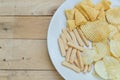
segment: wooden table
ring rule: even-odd
[[[65,0],[0,0],[0,80],[63,80],[63,79],[57,72],[50,61],[47,49],[47,45],[46,41],[47,35],[48,26],[53,14],[56,10],[64,1]]]

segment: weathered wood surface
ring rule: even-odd
[[[61,4],[61,2],[62,4],[64,0],[0,0],[0,15],[28,15],[26,16],[31,15],[53,15],[53,14],[56,10]]]
[[[64,80],[57,72],[51,62],[48,54],[47,45],[47,32],[50,21],[52,17],[52,16],[56,10],[64,1],[65,0],[0,0],[0,80]]]

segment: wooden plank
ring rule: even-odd
[[[56,10],[64,1],[65,0],[0,0],[0,15],[53,15],[53,14]]]
[[[44,17],[40,16],[42,17],[0,17],[0,38],[17,38],[32,39],[46,39],[47,33],[48,28],[51,17],[52,16],[42,16]]]
[[[55,71],[0,71],[0,80],[65,80]]]
[[[0,39],[0,69],[32,69],[47,70],[54,70],[54,68],[49,58],[46,44],[46,40],[28,40],[12,39]]]

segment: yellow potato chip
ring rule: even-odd
[[[117,25],[117,28],[120,33],[120,25]]]
[[[106,69],[105,65],[103,61],[99,61],[95,63],[95,72],[102,78],[106,80],[110,79],[109,78],[109,76]]]
[[[75,13],[74,9],[67,9],[69,10],[65,10],[66,18],[69,20],[74,20],[74,13]]]
[[[117,8],[112,8],[107,11],[106,14],[107,21],[112,24],[119,25],[120,23],[120,7],[115,7]]]
[[[110,48],[111,52],[114,57],[120,57],[120,41],[116,40],[111,40],[110,43]]]
[[[111,38],[114,37],[114,36],[118,31],[117,27],[113,25],[109,25],[110,32],[109,37],[109,39],[113,39]]]
[[[77,26],[75,24],[75,20],[67,20],[67,27],[71,30],[75,29]]]
[[[75,20],[76,26],[80,26],[82,24],[86,23],[87,21],[85,17],[83,16],[81,12],[76,9],[75,10]]]
[[[88,40],[89,39],[91,41],[95,42],[99,42],[108,38],[110,31],[108,26],[109,26],[106,22],[102,21],[97,20],[99,21],[89,22],[88,22],[84,25],[83,25],[80,27],[82,31]]]
[[[75,8],[79,10],[84,16],[88,21],[89,19],[89,18],[82,8],[81,7],[80,5],[76,5]]]
[[[106,56],[103,60],[103,61],[105,64],[107,70],[108,76],[109,74],[109,79],[114,80],[120,80],[120,64],[118,60],[113,57],[109,56]]]
[[[116,40],[120,41],[120,32],[115,33],[112,37],[112,40]]]
[[[95,53],[96,55],[96,51],[93,49],[84,49],[83,53],[81,54],[83,62],[85,65],[89,65],[93,63],[94,59],[93,61],[94,55]]]
[[[92,7],[90,7],[86,5],[81,5],[81,7],[87,15],[91,21],[97,20],[96,19],[99,13],[99,10],[96,9]]]
[[[101,20],[106,21],[105,14],[105,13],[104,9],[101,9],[97,18],[99,20]]]
[[[106,56],[106,58],[105,56],[103,60],[105,64],[108,68],[108,66],[114,66],[119,64],[119,61],[113,57],[109,56]]]
[[[107,57],[110,53],[110,49],[109,46],[107,42],[100,42],[96,43],[93,43],[93,46],[97,53],[94,57],[94,61],[97,61],[105,57],[106,55]]]
[[[102,0],[102,1],[97,4],[96,4],[95,8],[99,10],[103,8],[105,11],[109,9],[110,9],[111,2],[108,0]]]
[[[82,1],[76,5],[75,4],[75,8],[77,8],[84,16],[88,21],[89,19],[89,18],[82,8],[81,9],[81,5],[87,5],[91,7],[94,7],[95,6],[91,0],[84,0]]]
[[[106,68],[109,75],[109,79],[112,80],[120,80],[120,65],[116,65],[107,67]]]

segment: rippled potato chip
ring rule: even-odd
[[[99,10],[102,9],[106,10],[105,11],[109,9],[110,9],[111,2],[108,0],[101,0],[101,2],[100,2],[97,4],[96,4],[95,8]]]
[[[74,9],[67,9],[69,10],[65,10],[66,18],[69,20],[74,20],[74,13],[75,13]]]
[[[116,40],[111,40],[110,43],[110,48],[111,52],[114,57],[120,57],[120,41]]]
[[[120,41],[120,32],[115,33],[112,37],[112,40],[116,40]]]
[[[106,58],[105,56],[103,60],[104,62],[107,67],[112,65],[113,66],[119,64],[119,61],[113,57],[109,56],[106,56]]]
[[[106,14],[107,21],[112,24],[118,25],[119,23],[120,25],[120,7],[115,7],[117,8],[112,8],[107,11]]]
[[[83,62],[85,65],[89,65],[93,63],[94,54],[96,54],[96,51],[93,49],[84,49],[83,53],[81,54]]]
[[[109,46],[107,42],[101,42],[97,43],[93,43],[93,46],[97,53],[94,57],[94,61],[97,61],[105,57],[106,55],[107,57],[110,53],[110,49]]]
[[[75,29],[77,26],[75,24],[75,20],[67,20],[67,27],[71,30]]]
[[[97,53],[97,54],[94,55],[94,61],[96,62],[102,59],[103,57],[103,55]]]
[[[89,39],[91,41],[95,42],[99,42],[108,38],[109,36],[110,31],[108,26],[109,26],[106,22],[102,21],[101,21],[97,20],[99,21],[89,22],[88,22],[84,25],[83,25],[80,27],[82,31],[88,40]]]
[[[79,10],[75,9],[75,20],[76,26],[80,26],[82,24],[86,23],[87,21],[85,17],[83,15]]]
[[[103,61],[99,61],[95,63],[95,71],[101,78],[105,79],[109,79],[109,76],[106,69],[105,65]]]
[[[107,72],[109,75],[109,79],[116,80],[120,80],[120,64],[118,60],[113,57],[110,56],[106,56],[103,60],[103,61],[105,64],[107,71]]]
[[[109,39],[113,39],[111,38],[114,37],[114,36],[118,31],[117,27],[113,25],[109,25],[110,32],[109,37]]]
[[[107,71],[109,75],[110,80],[120,80],[120,65],[113,65],[115,66],[111,66],[107,67]]]

